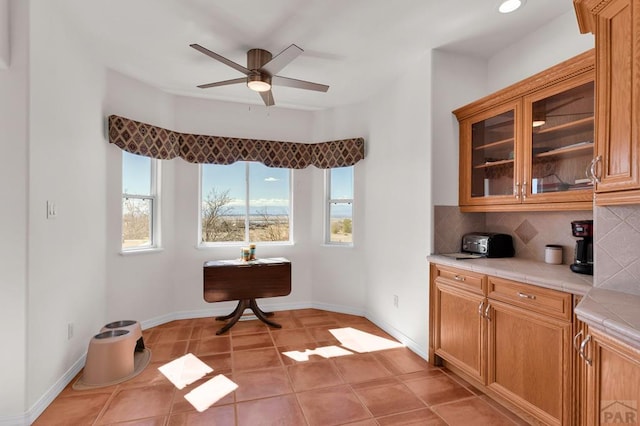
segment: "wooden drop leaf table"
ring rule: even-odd
[[[234,311],[228,315],[216,317],[219,321],[231,320],[215,334],[219,335],[225,333],[240,319],[246,309],[251,309],[257,318],[272,327],[281,328],[281,325],[268,319],[273,313],[263,311],[258,307],[256,299],[260,298],[284,296],[291,294],[291,262],[284,258],[267,258],[250,261],[230,260],[207,261],[203,265],[203,298],[208,303],[238,300],[238,304]]]

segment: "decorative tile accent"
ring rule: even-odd
[[[364,158],[364,138],[345,139],[314,144],[237,138],[180,133],[111,114],[109,118],[109,142],[130,153],[166,160],[179,156],[190,163],[231,164],[237,161],[258,161],[269,167],[300,169],[313,165],[321,169],[351,166]]]
[[[525,219],[515,230],[515,234],[526,244],[534,238],[538,234],[537,230],[533,227],[529,221]]]

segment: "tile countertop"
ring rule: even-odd
[[[575,313],[581,321],[587,323],[589,327],[598,329],[613,337],[617,338],[636,348],[640,349],[640,296],[606,289],[593,288],[582,300],[575,309]]]
[[[582,300],[575,309],[575,313],[581,321],[627,343],[636,348],[640,348],[640,296],[605,289],[593,288],[593,276],[574,273],[570,270],[568,265],[554,265],[517,258],[499,258],[491,259],[485,258],[460,260],[440,255],[431,255],[426,258],[430,262],[535,285],[542,287],[563,291],[583,296]]]
[[[426,258],[430,262],[503,278],[580,295],[586,295],[593,287],[593,276],[578,274],[571,271],[568,265],[553,265],[520,258],[483,258],[458,260],[453,258],[441,255],[431,255]]]

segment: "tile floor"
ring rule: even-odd
[[[282,329],[272,329],[257,320],[241,321],[222,337],[214,334],[224,324],[209,318],[175,321],[143,331],[145,344],[152,352],[151,362],[141,374],[119,385],[83,391],[72,390],[70,383],[36,421],[35,425],[146,425],[150,426],[209,425],[255,426],[262,425],[322,426],[337,425],[369,426],[378,425],[523,425],[527,423],[476,391],[449,371],[433,367],[405,347],[325,359],[313,354],[308,361],[295,361],[282,353],[340,344],[328,330],[335,328],[350,327],[386,338],[393,339],[366,318],[312,309],[275,312],[273,319],[282,325]],[[158,367],[187,353],[192,353],[215,370],[211,374],[179,391],[158,371]],[[238,389],[220,400],[201,414],[182,396],[216,374],[223,374],[238,385]]]

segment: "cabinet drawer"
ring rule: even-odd
[[[462,289],[481,295],[486,295],[486,277],[485,275],[450,267],[446,267],[436,264],[434,280],[440,280],[444,279],[449,284]]]
[[[567,293],[503,279],[494,277],[489,277],[488,288],[488,298],[500,301],[532,311],[551,316],[560,319],[571,321],[572,317],[572,295]]]

